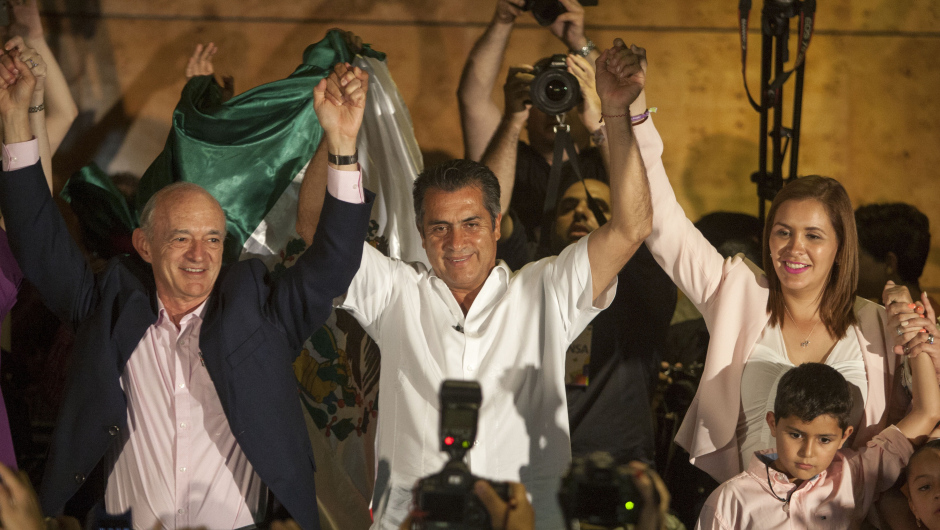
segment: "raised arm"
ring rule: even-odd
[[[28,66],[36,81],[29,109],[29,120],[31,129],[38,142],[40,158],[47,185],[51,192],[53,187],[51,158],[53,153],[47,129],[47,113],[44,102],[48,67],[43,58],[36,50],[26,45],[22,37],[15,37],[5,44],[5,51],[15,55]]]
[[[580,120],[586,129],[591,135],[592,142],[600,151],[605,168],[609,175],[610,169],[609,151],[602,122],[601,102],[596,89],[595,82],[596,74],[593,60],[589,60],[577,54],[568,54],[566,61],[569,72],[577,78],[582,95],[582,101],[579,105],[578,112]],[[632,114],[639,114],[646,111],[646,94],[645,89],[630,106]]]
[[[512,234],[513,224],[508,212],[514,188],[519,138],[528,118],[531,104],[528,100],[530,84],[533,78],[530,66],[523,65],[510,68],[504,88],[505,100],[505,111],[497,129],[483,155],[481,162],[493,171],[500,183],[500,208],[503,215],[501,227],[501,240],[507,240]]]
[[[290,337],[297,341],[297,350],[313,330],[329,317],[333,300],[345,292],[360,266],[371,206],[370,195],[361,189],[361,175],[357,162],[341,163],[334,159],[329,161],[327,180],[327,190],[318,225],[310,246],[291,268],[279,279],[272,300],[272,308]],[[314,89],[314,108],[324,132],[323,143],[331,156],[352,157],[356,156],[356,140],[362,121],[368,87],[369,73],[348,64],[338,63],[331,74],[319,82]]]
[[[187,79],[197,76],[208,75],[214,76],[214,69],[213,58],[218,51],[218,47],[211,42],[207,45],[197,44],[192,55],[188,61],[185,71],[185,75]],[[234,78],[231,76],[222,76],[222,103],[226,102],[234,96]]]
[[[610,154],[611,215],[608,223],[594,231],[589,237],[588,250],[593,282],[593,294],[595,298],[605,289],[627,262],[651,231],[652,215],[649,186],[644,165],[629,117],[631,105],[642,91],[645,83],[645,50],[632,46],[628,49],[622,40],[615,39],[613,47],[603,52],[596,62],[596,84],[606,122]]]
[[[45,126],[48,136],[50,156],[41,155],[43,159],[50,158],[57,150],[78,114],[78,109],[61,68],[46,41],[38,9],[37,0],[28,0],[21,2],[10,2],[15,24],[15,29],[23,38],[25,45],[33,49],[44,59],[46,70],[44,83]],[[52,174],[47,172],[50,178]]]
[[[464,158],[479,161],[499,124],[501,114],[498,106],[492,100],[492,94],[516,17],[520,15],[524,0],[497,0],[496,10],[492,20],[481,37],[476,41],[465,63],[457,93],[465,148]]]
[[[297,210],[297,218],[295,226],[296,231],[308,246],[312,245],[313,238],[316,232],[327,189],[327,147],[325,141],[321,141],[311,160],[307,164],[299,192]]]
[[[559,0],[561,4],[565,7],[566,12],[558,16],[554,22],[549,26],[551,32],[568,47],[569,51],[578,52],[589,45],[589,41],[584,33],[584,9],[578,0]],[[588,61],[594,62],[600,54],[596,48],[592,48],[586,57]]]
[[[318,226],[320,214],[322,210],[327,188],[327,146],[325,141],[321,141],[311,160],[307,164],[299,193],[297,217],[295,228],[308,247],[311,245]],[[340,28],[333,28],[327,31],[340,31],[351,55],[360,54],[363,48],[363,41],[361,37],[350,31],[346,31]]]
[[[652,119],[648,119],[643,123],[635,126],[634,131],[639,142],[648,177],[653,211],[652,232],[646,240],[646,245],[665,272],[699,310],[704,312],[709,303],[715,299],[727,270],[741,265],[737,259],[726,260],[692,223],[678,202],[662,161],[663,145]],[[638,114],[645,103],[631,105],[631,114]],[[755,274],[760,274],[758,265],[752,265],[751,269]]]
[[[0,119],[3,125],[4,160],[3,171],[0,175],[0,206],[5,216],[10,246],[24,274],[39,290],[45,304],[63,320],[74,323],[83,320],[95,303],[96,298],[93,275],[83,255],[71,237],[49,191],[38,161],[38,147],[30,126],[28,109],[30,105],[35,82],[28,65],[8,54],[0,57]]]
[[[925,294],[921,294],[926,314],[924,331],[920,332],[903,347],[903,351],[908,355],[912,373],[912,397],[911,410],[908,415],[898,422],[897,427],[916,445],[925,441],[927,437],[935,428],[940,419],[940,389],[931,359],[931,355],[936,355],[940,349],[940,341],[934,340],[937,335],[936,315]]]

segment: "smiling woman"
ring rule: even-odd
[[[816,176],[805,177],[789,183],[778,193],[769,211],[764,231],[763,270],[741,255],[725,260],[686,217],[674,195],[658,154],[644,152],[653,200],[653,231],[646,243],[658,262],[703,314],[711,336],[701,383],[675,440],[689,451],[691,462],[722,482],[745,469],[756,451],[773,448],[775,440],[765,416],[772,410],[779,379],[792,368],[808,362],[824,363],[834,368],[849,382],[854,404],[849,423],[855,430],[854,448],[861,447],[889,423],[888,402],[895,385],[894,375],[901,359],[894,352],[895,334],[885,334],[887,318],[884,308],[855,296],[858,273],[858,249],[852,205],[843,187],[834,179]],[[892,300],[911,300],[906,291],[893,290]],[[650,141],[661,145],[658,136]]]

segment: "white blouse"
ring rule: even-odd
[[[742,469],[746,469],[754,452],[775,447],[776,443],[766,422],[766,412],[773,411],[779,380],[786,372],[795,366],[788,357],[781,327],[767,324],[745,364],[741,384],[742,415],[739,419],[737,433]],[[849,424],[855,426],[861,421],[867,396],[867,377],[856,328],[850,325],[845,337],[836,344],[823,362],[840,372],[851,385],[852,395],[854,401]]]

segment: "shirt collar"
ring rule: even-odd
[[[777,460],[778,454],[775,449],[765,449],[767,450],[756,451],[748,467],[747,471],[765,482],[768,474],[776,485],[788,485],[792,484],[786,474],[777,470],[773,467],[773,463]],[[824,470],[812,478],[804,482],[801,486],[810,485],[814,485],[826,475],[826,470]]]
[[[192,311],[183,316],[180,322],[180,329],[185,328],[193,319],[197,319],[194,323],[202,324],[207,307],[208,297],[203,302]],[[157,295],[157,305],[158,317],[154,325],[158,327],[171,322],[162,300]]]
[[[511,270],[507,264],[502,260],[497,260],[496,264],[489,274],[484,282],[484,290],[487,283],[490,283],[491,279],[495,276],[500,288],[498,295],[501,296],[508,287],[509,280],[512,274]],[[428,269],[429,275],[429,280],[431,284],[437,286],[449,293],[450,291],[443,279],[437,276],[433,268]]]

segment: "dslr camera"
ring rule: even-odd
[[[560,14],[567,12],[565,8],[559,0],[526,0],[523,10],[532,12],[533,16],[540,25],[545,26],[552,24]],[[578,0],[582,6],[594,6],[598,5],[598,0]]]
[[[556,54],[539,60],[533,67],[534,78],[530,85],[530,98],[533,105],[547,115],[563,115],[580,103],[582,98],[579,83],[576,77],[567,71],[566,58],[565,54]]]
[[[563,477],[559,493],[559,501],[566,523],[571,528],[576,528],[572,523],[576,521],[606,528],[618,528],[628,524],[637,524],[644,502],[642,497],[634,482],[634,474],[630,467],[625,465],[616,466],[612,457],[607,452],[596,452],[587,457],[575,457],[567,474]]]
[[[473,475],[464,461],[465,454],[473,447],[476,438],[479,407],[482,401],[482,393],[478,383],[471,381],[445,380],[440,391],[441,418],[439,432],[441,450],[447,453],[449,459],[440,472],[418,480],[413,493],[415,507],[426,516],[415,522],[415,529],[458,529],[462,530],[481,529],[489,530],[491,526],[489,513],[473,491],[474,483],[482,478]],[[509,483],[486,480],[506,502],[510,497]]]

